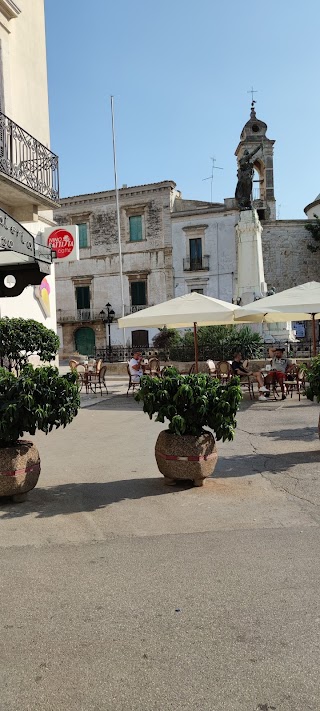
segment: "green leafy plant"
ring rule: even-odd
[[[150,419],[156,414],[156,421],[161,422],[169,421],[169,430],[172,434],[200,436],[205,425],[214,431],[217,440],[233,440],[236,423],[236,414],[242,395],[238,377],[234,378],[224,386],[217,380],[211,378],[205,374],[197,374],[186,376],[181,376],[175,368],[167,368],[164,376],[160,378],[142,377],[140,390],[135,396],[136,400],[143,402],[143,410],[149,415]]]
[[[240,351],[244,358],[259,358],[263,352],[263,341],[259,333],[255,332],[248,326],[239,327],[234,325],[227,326],[223,325],[221,326],[207,326],[199,327],[198,332],[198,338],[199,354],[201,359],[205,360],[209,358],[216,360],[231,359],[236,351]],[[194,357],[194,338],[193,331],[186,331],[180,343],[174,343],[169,345],[170,358],[173,360],[192,360]]]
[[[310,233],[314,242],[307,245],[308,250],[314,253],[320,250],[320,220],[318,216],[314,214],[314,222],[309,222],[305,225],[305,229]]]
[[[28,362],[30,355],[36,354],[42,362],[50,362],[55,358],[60,344],[59,339],[53,330],[47,328],[42,324],[32,319],[14,318],[5,317],[0,319],[0,362],[1,366],[7,366],[10,371],[14,369],[18,373]]]
[[[306,393],[307,398],[313,401],[316,397],[317,402],[320,403],[320,355],[319,355],[312,359],[310,365],[304,364],[301,365],[301,370],[303,370],[307,382]]]
[[[64,427],[77,415],[80,404],[80,398],[77,373],[73,372],[60,376],[57,368],[50,366],[35,368],[27,364],[22,370],[18,377],[7,370],[0,367],[0,447],[10,446],[26,433],[34,435],[37,429],[48,434],[53,428]]]
[[[180,333],[175,329],[169,329],[165,327],[161,329],[160,328],[158,333],[152,339],[154,347],[160,350],[166,351],[171,347],[180,343],[182,339]]]

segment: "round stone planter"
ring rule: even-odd
[[[0,448],[0,497],[6,496],[10,497],[14,497],[16,501],[24,499],[26,493],[35,487],[38,481],[40,473],[40,458],[39,453],[35,445],[29,441],[19,440],[16,444],[10,447]]]
[[[206,478],[212,474],[215,468],[218,457],[214,436],[209,432],[204,432],[199,436],[183,435],[179,436],[171,433],[166,429],[159,434],[155,447],[155,454],[157,463],[159,470],[165,478],[165,483],[170,484],[174,484],[178,480],[192,480],[196,486],[202,486]]]

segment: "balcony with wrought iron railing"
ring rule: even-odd
[[[67,311],[61,309],[57,309],[57,319],[58,323],[71,322],[88,322],[96,320],[102,320],[101,312],[95,310],[91,308],[84,309],[78,309]]]
[[[37,205],[41,208],[55,207],[59,200],[59,179],[58,156],[53,153],[45,146],[7,116],[0,111],[0,199],[9,204],[17,204],[17,198],[23,189],[25,201]]]
[[[135,305],[125,306],[125,315],[129,315],[135,313],[136,313],[149,307],[150,306],[154,305],[152,304],[146,304],[144,305]]]
[[[204,255],[199,259],[194,259],[187,257],[183,259],[183,271],[209,271],[209,255]]]

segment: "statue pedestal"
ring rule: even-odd
[[[243,306],[254,301],[257,297],[260,298],[266,295],[267,290],[267,286],[265,282],[261,239],[262,227],[256,210],[244,210],[240,212],[239,222],[236,227],[237,243],[237,290],[236,297],[241,300],[241,305]]]
[[[263,230],[256,210],[241,210],[238,224],[236,225],[237,245],[237,283],[236,298],[241,299],[241,306],[245,307],[248,304],[267,295],[267,285],[265,281],[263,259],[261,234]],[[274,324],[249,324],[253,330],[260,332],[265,341],[275,342],[282,341],[295,340],[292,331],[291,322]]]

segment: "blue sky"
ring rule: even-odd
[[[110,95],[114,94],[119,184],[135,185],[169,179],[174,180],[185,198],[210,200],[210,181],[202,180],[211,174],[211,155],[224,170],[214,171],[213,201],[233,196],[236,183],[236,160],[234,154],[243,125],[249,118],[251,96],[247,92],[252,86],[259,91],[255,95],[257,116],[268,124],[268,137],[275,140],[275,192],[279,219],[304,217],[303,209],[320,191],[319,161],[320,155],[319,133],[320,93],[318,88],[320,7],[319,0],[270,0],[258,4],[250,0],[160,0],[91,0],[45,0],[51,133],[51,148],[60,155],[61,196],[113,189],[113,176]]]

